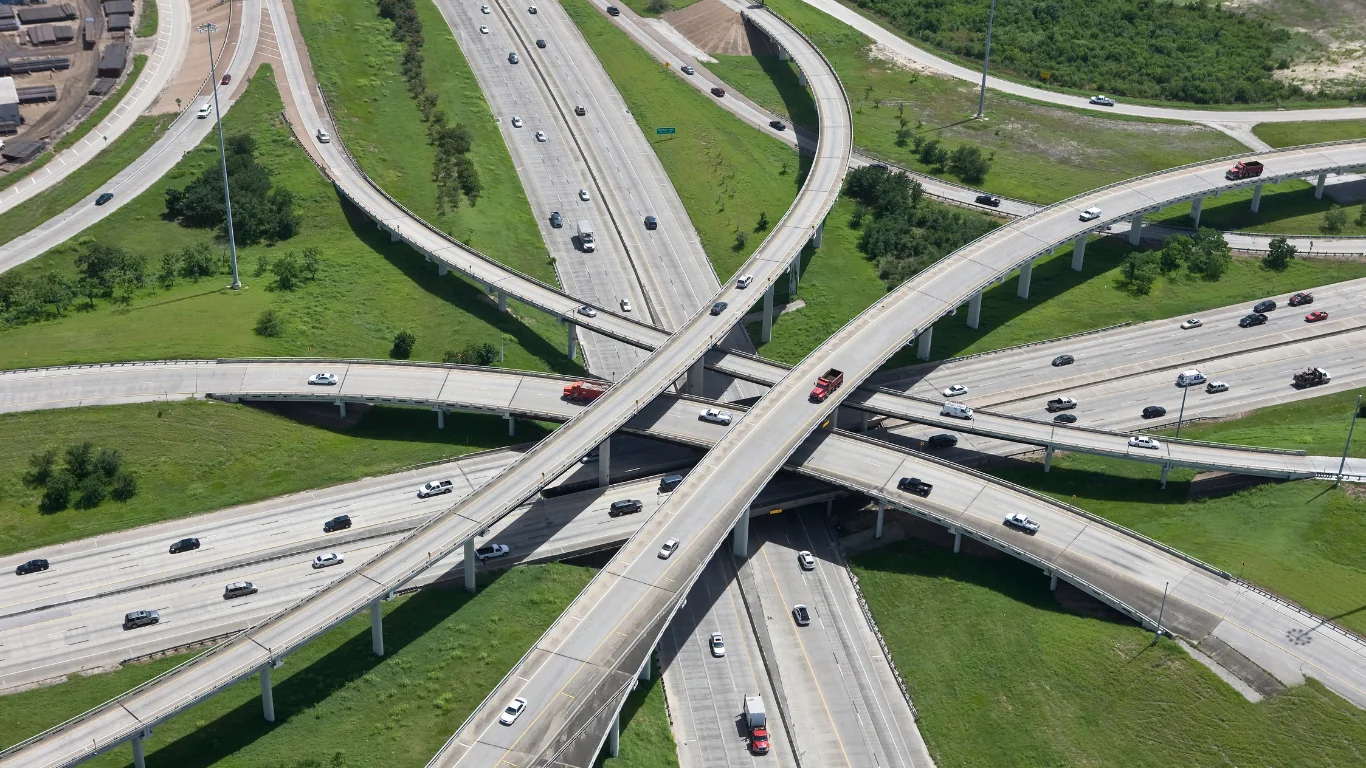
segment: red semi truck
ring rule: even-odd
[[[828,396],[842,385],[844,377],[843,371],[831,368],[819,377],[815,386],[811,391],[809,396],[812,401],[823,402]]]
[[[608,385],[602,383],[586,381],[578,381],[563,387],[563,399],[575,402],[591,402],[600,397],[608,391]]]
[[[1262,173],[1264,169],[1264,165],[1259,161],[1251,161],[1239,162],[1226,172],[1226,180],[1238,180],[1259,177]]]

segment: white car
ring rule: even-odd
[[[725,656],[726,651],[723,637],[720,632],[715,632],[710,635],[709,644],[713,657],[720,658]]]
[[[418,490],[417,495],[420,499],[453,492],[453,482],[448,479],[434,481],[430,481],[426,483]]]
[[[511,121],[511,123],[514,128],[518,128],[523,127],[523,119],[519,116],[514,116]]]
[[[547,141],[547,135],[542,131],[537,131],[535,134],[535,138],[537,142],[544,143]]]
[[[630,300],[626,298],[620,299],[620,307],[623,312],[629,312],[633,311],[633,306]]]
[[[1202,321],[1197,318],[1191,318],[1181,323],[1180,328],[1184,330],[1189,329],[1198,328],[1202,326]]]
[[[485,35],[489,34],[489,28],[485,25],[481,25],[479,28],[480,33]]]
[[[753,282],[753,275],[749,274],[741,275],[737,280],[737,289],[745,289]]]
[[[499,721],[503,725],[508,726],[512,725],[517,719],[527,706],[527,701],[521,697],[515,697],[512,702],[508,704],[504,711],[500,716]]]
[[[674,552],[678,550],[680,543],[679,539],[675,538],[670,538],[662,546],[658,553],[658,557],[661,559],[668,559]]]
[[[798,560],[800,568],[805,571],[810,571],[815,569],[816,565],[815,559],[811,552],[807,551],[802,551],[798,553]]]
[[[1102,95],[1097,95],[1090,98],[1089,101],[1091,104],[1103,106],[1115,106],[1115,99]]]
[[[578,196],[581,201],[589,201],[590,197],[588,191],[582,188],[578,192]]]
[[[1093,207],[1086,209],[1080,214],[1079,219],[1084,222],[1093,220],[1099,218],[1102,214],[1102,210],[1096,207]]]
[[[330,386],[337,384],[337,378],[335,374],[329,373],[318,373],[309,377],[308,382],[311,385],[319,385]]]
[[[709,408],[701,411],[700,418],[705,421],[718,424],[729,425],[732,420],[732,414],[728,412],[713,408]]]
[[[538,13],[538,8],[533,5],[528,7],[528,12],[533,15]]]
[[[482,5],[480,9],[481,13],[486,14],[486,15],[491,13],[490,7],[487,5]]]
[[[955,384],[944,389],[942,393],[944,397],[958,397],[966,394],[968,390],[964,385]]]
[[[196,114],[198,119],[204,119],[209,117],[212,112],[212,107],[208,104],[203,104],[198,110]]]
[[[318,128],[315,135],[319,143],[330,143],[330,136],[324,129]]]
[[[591,318],[597,317],[597,309],[587,305],[582,305],[577,310],[578,314]]]
[[[1143,436],[1131,436],[1128,441],[1128,445],[1132,447],[1148,449],[1158,449],[1161,447],[1159,442],[1151,437]]]
[[[477,560],[482,561],[497,558],[507,555],[510,551],[510,546],[495,543],[476,549],[475,553]]]
[[[315,556],[312,564],[312,568],[317,569],[325,568],[331,566],[344,563],[344,557],[336,553],[327,553],[327,554]]]

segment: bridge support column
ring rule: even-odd
[[[438,263],[438,272],[439,276],[445,276],[448,274],[449,270],[448,266],[444,263]]]
[[[917,358],[923,361],[927,361],[930,359],[933,325],[920,333],[917,338]]]
[[[345,419],[347,414],[346,411],[346,403],[338,399],[335,403],[339,409],[339,418]]]
[[[401,238],[397,230],[389,230],[390,242],[393,243],[400,242]]]
[[[505,293],[501,291],[497,292],[498,304],[498,311],[501,313],[507,313],[507,298]]]
[[[810,241],[813,248],[820,248],[823,240],[823,235],[824,221],[822,220],[815,228],[811,236]]]
[[[701,396],[704,392],[705,376],[705,371],[704,360],[700,359],[688,369],[686,387],[687,393],[697,396]]]
[[[1022,299],[1028,299],[1032,275],[1032,271],[1034,263],[1032,259],[1021,267],[1017,293],[1018,297]]]
[[[953,530],[954,536],[954,542],[953,553],[960,553],[962,536],[961,530],[955,529]]]
[[[1129,235],[1129,243],[1135,246],[1139,245],[1141,238],[1141,231],[1144,214],[1140,212],[1134,215],[1131,221],[1131,229]]]
[[[773,320],[774,287],[771,283],[764,293],[762,314],[761,337],[761,343],[769,343],[771,339]]]
[[[1075,271],[1082,272],[1083,266],[1085,249],[1089,235],[1083,234],[1074,241],[1074,249],[1072,257],[1071,268]]]
[[[778,57],[780,61],[788,61],[792,59],[788,51],[784,48],[780,47]]]
[[[982,291],[978,290],[971,298],[968,305],[968,311],[967,326],[975,330],[979,328],[982,297]]]
[[[599,478],[598,483],[599,487],[607,487],[610,483],[611,436],[603,440],[599,447]]]
[[[1165,489],[1169,473],[1171,469],[1171,463],[1163,464],[1160,479],[1160,487]]]
[[[877,515],[875,529],[875,539],[882,539],[884,525],[885,509],[885,502],[879,501],[877,505]]]
[[[653,648],[647,656],[641,668],[638,673],[638,680],[643,681],[650,681],[652,674],[652,669],[654,649]]]
[[[1055,591],[1057,587],[1058,582],[1058,578],[1056,573],[1050,573],[1050,591]]]
[[[1192,227],[1198,229],[1202,210],[1204,197],[1197,197],[1192,203],[1191,213]]]
[[[435,410],[438,418],[437,419],[438,429],[444,429],[444,409],[440,407],[436,407]]]
[[[567,352],[568,356],[571,361],[576,358],[577,350],[577,325],[572,322],[567,322],[568,331]]]
[[[1327,173],[1320,173],[1318,176],[1315,191],[1315,199],[1321,199],[1325,188]]]
[[[463,564],[464,580],[465,589],[469,592],[473,593],[477,591],[475,570],[476,566],[475,543],[474,538],[469,538],[464,545],[464,560]]]
[[[805,71],[799,68],[798,77],[799,86],[805,87],[808,83],[807,78]]]
[[[143,735],[140,733],[132,737],[131,741],[133,756],[133,763],[135,768],[145,768],[145,759],[143,743]]]
[[[611,729],[608,736],[608,751],[610,756],[615,758],[619,756],[620,746],[620,715],[619,713],[613,717]]]
[[[1050,445],[1046,447],[1044,466],[1044,472],[1047,473],[1051,470],[1051,463],[1054,451],[1054,447]]]
[[[272,664],[268,662],[261,666],[259,672],[261,695],[263,711],[263,717],[266,722],[275,722],[275,711],[273,699],[273,688],[271,676]]]
[[[733,547],[733,555],[737,557],[743,558],[747,556],[748,546],[748,537],[749,515],[747,510],[735,524],[732,529]]]
[[[372,651],[377,656],[384,656],[384,642],[383,637],[381,599],[377,599],[371,602],[370,609],[370,624],[372,644]]]
[[[515,418],[513,414],[508,412],[503,414],[503,418],[507,420],[508,424],[508,432],[509,436],[515,436]]]
[[[798,252],[789,266],[788,270],[789,286],[789,295],[790,299],[796,297],[800,279],[800,252]]]
[[[1264,184],[1257,184],[1254,188],[1254,193],[1251,204],[1251,211],[1255,213],[1259,211],[1260,204]]]

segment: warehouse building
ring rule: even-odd
[[[13,77],[2,77],[0,81],[0,133],[12,134],[17,132],[21,124],[18,93]]]
[[[135,8],[132,0],[111,0],[103,4],[103,9],[106,17],[111,17],[115,15],[125,15],[129,16],[133,15]]]

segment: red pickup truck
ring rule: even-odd
[[[821,402],[842,385],[844,378],[843,372],[832,367],[819,377],[815,386],[811,391],[809,396],[812,401]]]

